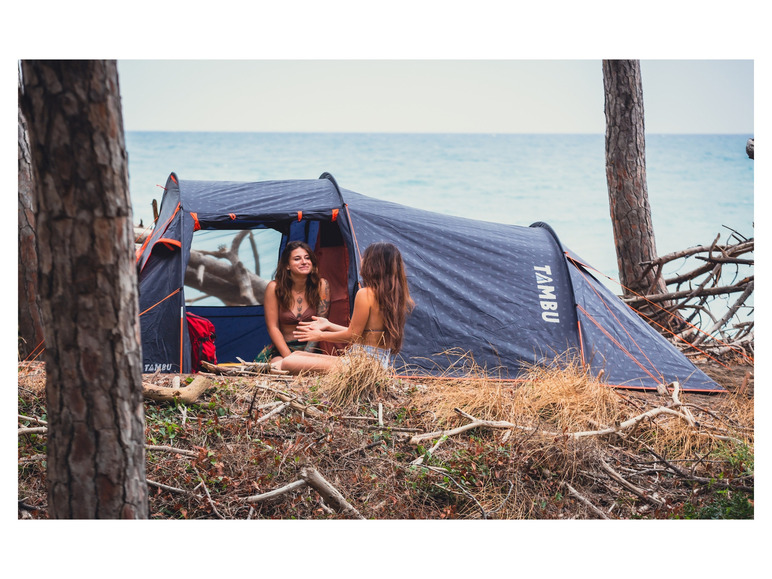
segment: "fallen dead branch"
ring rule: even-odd
[[[650,493],[626,480],[607,463],[603,459],[599,459],[599,464],[608,475],[615,481],[639,497],[652,503],[657,507],[661,507],[665,504],[662,500]]]
[[[248,497],[244,500],[248,503],[252,504],[272,500],[294,490],[304,487],[308,484],[305,480],[298,480],[275,490],[260,494]]]
[[[437,431],[414,436],[409,441],[411,445],[417,445],[426,440],[433,440],[440,437],[445,438],[459,434],[480,427],[484,427],[498,429],[511,429],[524,428],[507,421],[502,421],[480,420],[469,415],[457,408],[455,411],[472,421],[467,424],[453,429]]]
[[[264,382],[255,382],[255,388],[272,392],[278,398],[283,402],[287,403],[296,411],[318,417],[324,416],[324,413],[312,406],[308,405],[304,405],[297,401],[297,397],[291,395],[285,392],[283,392],[269,386]]]
[[[337,489],[333,486],[315,469],[309,466],[306,466],[301,469],[300,474],[303,480],[320,494],[325,502],[327,504],[337,511],[357,519],[365,519],[345,498]]]
[[[177,401],[189,404],[196,402],[199,398],[208,388],[213,387],[213,383],[206,377],[199,374],[193,380],[190,384],[184,387],[177,388],[173,388],[158,386],[154,384],[143,382],[143,396],[147,399],[164,402],[168,402]]]
[[[148,479],[146,482],[148,485],[163,490],[174,493],[183,494],[191,494],[190,491],[183,489],[162,484]]]
[[[599,517],[602,519],[608,520],[610,519],[605,513],[568,483],[564,481],[563,484],[570,494],[581,503],[586,506]]]
[[[239,365],[217,365],[201,360],[201,366],[205,371],[216,375],[231,376],[251,376],[265,374],[286,374],[288,373],[274,370],[269,363],[247,362],[240,360]]]
[[[169,446],[145,445],[145,450],[165,452],[177,454],[194,458],[198,458],[199,454],[198,452],[177,448]]]
[[[283,412],[286,408],[290,406],[290,402],[284,402],[279,405],[269,412],[259,418],[254,424],[259,424],[268,420],[272,417]]]
[[[662,457],[649,446],[644,444],[645,449],[654,456],[668,469],[680,477],[685,480],[703,484],[708,484],[717,488],[726,489],[732,489],[747,492],[753,492],[753,488],[746,485],[739,485],[734,483],[700,477],[687,473],[680,469],[671,462]]]
[[[636,416],[617,425],[598,430],[575,432],[558,432],[541,430],[531,427],[517,425],[507,421],[501,421],[481,420],[467,414],[459,409],[455,409],[458,413],[471,421],[467,424],[453,429],[432,432],[414,436],[410,440],[410,444],[417,445],[426,440],[431,440],[441,437],[450,437],[480,427],[499,429],[516,429],[534,432],[541,435],[553,437],[563,437],[575,439],[592,436],[600,436],[619,433],[625,430],[636,426],[641,422],[647,419],[651,419],[663,414],[679,417],[688,423],[693,424],[693,419],[671,408],[660,406]]]
[[[214,501],[211,496],[203,477],[195,466],[192,466],[192,468],[198,477],[200,481],[200,483],[204,490],[208,501],[213,511],[218,518],[223,519],[225,518],[221,515],[217,509]]]
[[[376,446],[382,446],[385,442],[382,440],[377,440],[377,441],[369,443],[363,446],[354,449],[344,454],[340,458],[340,460],[357,454]]]
[[[434,445],[433,447],[413,461],[410,464],[415,466],[423,464],[424,459],[428,456],[431,456],[444,441],[447,440],[447,435],[440,437]],[[413,442],[411,438],[411,444],[417,444]]]
[[[45,434],[49,431],[47,427],[29,427],[27,428],[18,428],[18,436],[24,435],[31,434]]]
[[[22,415],[18,415],[18,419],[23,421],[32,422],[45,426],[48,424],[47,421],[33,417],[30,417]]]

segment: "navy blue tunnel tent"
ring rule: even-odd
[[[723,390],[592,275],[592,269],[562,244],[553,230],[543,222],[524,227],[451,216],[380,200],[341,188],[327,172],[318,179],[252,182],[182,181],[173,172],[168,179],[154,231],[137,255],[144,372],[191,372],[191,359],[185,312],[194,312],[215,323],[218,363],[251,360],[270,340],[264,323],[262,306],[185,306],[184,277],[195,230],[272,228],[282,233],[282,248],[289,240],[302,239],[316,250],[322,275],[332,282],[331,320],[347,325],[358,286],[360,253],[374,241],[394,242],[404,257],[410,290],[416,306],[407,323],[403,348],[395,365],[403,373],[452,376],[459,359],[453,352],[463,352],[491,374],[512,379],[535,363],[549,363],[559,355],[574,355],[611,386],[646,390],[678,379],[684,390],[710,392]]]

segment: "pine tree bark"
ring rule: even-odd
[[[112,61],[24,61],[22,105],[28,124],[36,199],[40,297],[46,346],[48,435],[47,448],[48,507],[50,518],[89,519],[147,518],[148,508],[144,448],[144,420],[138,314],[128,175],[116,62]]]
[[[30,150],[25,119],[19,105],[18,116],[18,218],[19,222],[18,241],[18,315],[19,359],[24,360],[36,356],[43,350],[43,334],[40,305],[38,299],[38,291],[37,270],[38,264],[35,231],[35,209]]]
[[[644,268],[641,264],[655,259],[657,255],[646,181],[646,166],[643,95],[639,60],[603,60],[606,128],[605,142],[606,154],[606,172],[611,216],[620,280],[625,295],[662,293],[667,290],[664,281],[656,269],[647,271],[643,276]]]

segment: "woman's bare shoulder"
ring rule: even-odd
[[[356,297],[362,296],[362,299],[369,301],[373,300],[375,295],[372,288],[366,287],[361,287],[357,292]]]

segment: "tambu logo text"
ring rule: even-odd
[[[543,311],[541,315],[544,321],[552,323],[559,323],[558,303],[554,292],[555,288],[554,285],[547,285],[552,283],[551,270],[550,266],[547,265],[543,266],[534,266],[537,283],[537,287],[540,291],[539,298],[539,303]]]

